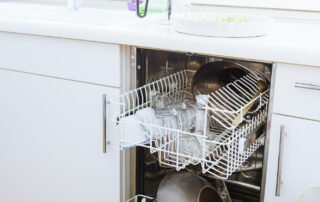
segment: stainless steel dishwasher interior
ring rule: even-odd
[[[196,71],[205,64],[215,61],[227,61],[237,63],[259,72],[262,73],[270,83],[272,68],[271,64],[257,62],[245,61],[187,53],[183,53],[155,50],[137,48],[136,53],[137,65],[136,72],[137,87],[138,87],[164,77],[172,73],[184,70],[192,70]],[[260,197],[262,178],[262,174],[264,150],[264,146],[261,146],[241,167],[241,169],[236,170],[228,179],[223,181],[227,187],[229,193],[233,202],[256,202],[260,201]],[[166,175],[177,172],[174,168],[164,168],[159,166],[158,158],[156,154],[152,154],[146,149],[139,146],[136,150],[136,166],[135,186],[136,194],[143,194],[156,198],[158,187],[161,181]],[[189,166],[183,170],[200,175],[210,181],[213,182],[218,180],[213,177],[202,173],[199,166]],[[266,128],[264,124],[256,133],[265,133]],[[192,74],[188,80],[192,82]]]

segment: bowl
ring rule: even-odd
[[[164,177],[159,186],[157,196],[157,202],[215,202],[222,202],[222,199],[209,182],[203,178],[197,175],[191,173],[185,172],[181,172],[169,175]]]

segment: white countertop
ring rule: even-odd
[[[196,53],[252,60],[298,64],[316,66],[320,66],[320,24],[296,23],[275,23],[270,34],[264,37],[250,38],[226,38],[200,37],[181,34],[174,31],[170,25],[163,25],[154,23],[149,20],[138,19],[134,14],[124,10],[114,10],[87,8],[83,8],[79,11],[68,11],[65,7],[36,5],[13,3],[0,3],[0,31],[37,35],[103,42],[136,46],[143,47]]]

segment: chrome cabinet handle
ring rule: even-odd
[[[285,130],[285,126],[283,125],[281,125],[280,130],[280,138],[279,147],[278,164],[277,174],[276,191],[276,196],[280,196],[281,189],[282,177],[283,155],[283,149],[284,139],[286,134]]]
[[[107,145],[111,143],[108,141],[107,140],[107,104],[109,104],[109,101],[107,101],[107,96],[108,95],[104,94],[102,96],[102,103],[103,107],[102,105],[103,115],[103,133],[102,131],[103,138],[102,136],[103,146],[102,144],[103,153],[107,154]]]
[[[295,86],[296,88],[300,88],[312,90],[320,91],[320,85],[316,85],[316,84],[309,83],[295,82]]]

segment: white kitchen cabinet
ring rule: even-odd
[[[319,159],[320,149],[319,145],[320,139],[320,124],[319,122],[277,115],[273,115],[272,118],[268,157],[266,183],[265,198],[264,202],[299,202],[301,195],[310,188],[320,186],[320,177],[319,173],[320,168]],[[320,201],[320,198],[314,198],[314,201]]]
[[[112,134],[110,114],[113,107],[107,106],[107,140],[112,143],[108,146],[106,154],[102,152],[103,138],[103,102],[102,95],[106,94],[110,97],[115,97],[119,95],[120,90],[116,88],[105,87],[70,81],[3,70],[0,70],[0,202],[120,202],[120,152],[116,147],[118,142],[116,136]]]

